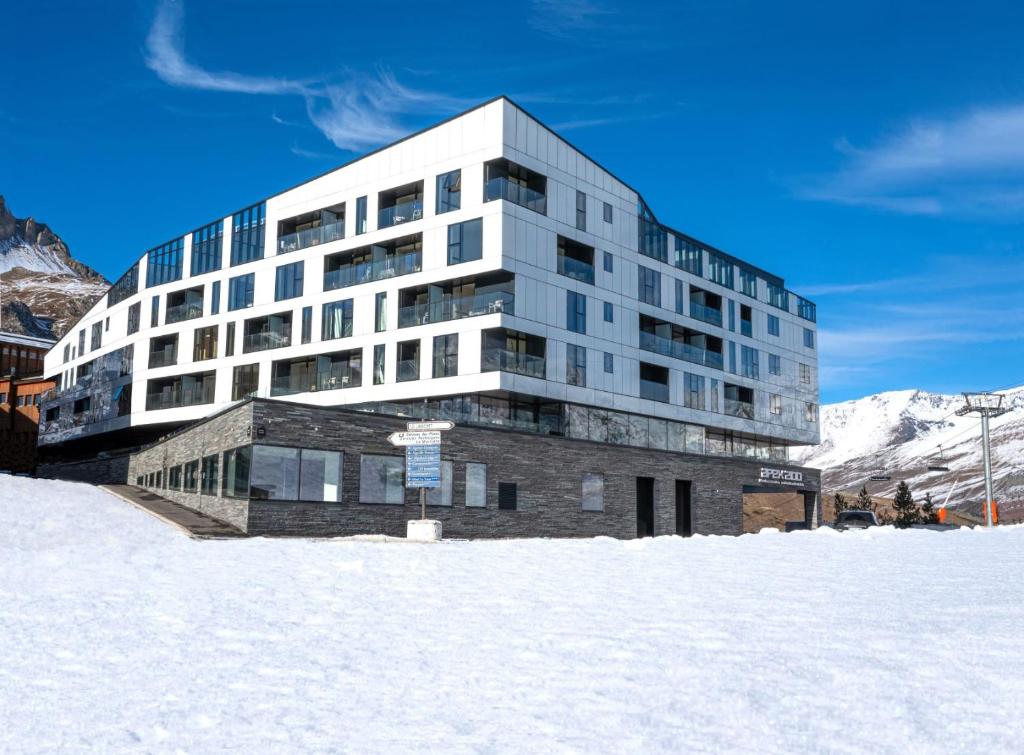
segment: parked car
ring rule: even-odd
[[[867,510],[848,510],[839,513],[836,518],[833,527],[838,530],[845,530],[864,529],[874,526],[879,526],[880,523],[875,513]]]

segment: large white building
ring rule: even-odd
[[[498,424],[550,434],[696,453],[785,461],[787,447],[819,442],[815,305],[787,291],[782,279],[660,223],[639,193],[503,96],[471,110],[225,217],[198,218],[194,229],[143,253],[137,262],[46,355],[44,372],[62,387],[45,405],[40,445],[97,449],[128,445],[209,415],[253,394],[319,405],[345,405],[392,413],[451,417],[467,424]]]

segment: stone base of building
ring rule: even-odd
[[[819,471],[744,460],[629,447],[488,428],[459,426],[443,434],[441,456],[450,475],[450,489],[428,506],[427,517],[442,522],[446,538],[615,537],[704,534],[740,535],[744,530],[744,492],[781,479],[807,493],[816,510],[808,513],[806,526],[820,522]],[[405,535],[408,520],[419,518],[418,490],[402,488],[399,472],[403,451],[389,444],[387,435],[406,428],[402,418],[267,399],[253,399],[196,423],[130,455],[127,482],[147,487],[170,499],[231,524],[252,535],[302,536]],[[322,467],[323,451],[338,452],[336,484],[327,485],[322,473],[314,472],[316,491],[329,490],[331,500],[300,500],[307,481],[294,479],[308,457]],[[242,485],[239,459],[254,458],[251,490],[247,468]],[[467,464],[472,466],[476,482],[467,500]],[[369,492],[386,483],[391,486],[387,496]],[[591,491],[584,506],[584,475]],[[386,476],[373,464],[388,464]]]

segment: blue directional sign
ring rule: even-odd
[[[440,478],[441,470],[440,444],[435,445],[412,445],[406,446],[406,488],[438,488],[441,484]]]

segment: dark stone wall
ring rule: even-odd
[[[36,469],[37,477],[66,480],[96,484],[122,484],[128,482],[128,473],[131,456],[127,452],[119,454],[111,454],[82,460],[41,462]]]
[[[676,533],[675,480],[692,480],[693,528],[697,533],[739,535],[743,530],[742,487],[756,484],[760,463],[613,445],[500,430],[459,426],[443,435],[442,459],[454,462],[453,507],[428,507],[427,516],[443,521],[444,536],[457,538],[637,536],[636,477],[654,477],[655,535]],[[256,441],[262,444],[344,451],[342,503],[246,501],[175,491],[160,491],[171,499],[231,523],[255,535],[319,535],[384,534],[404,536],[407,519],[419,517],[418,491],[406,491],[405,505],[359,504],[360,453],[403,456],[387,442],[388,433],[405,429],[404,419],[269,400],[256,400],[237,407],[134,455],[128,481],[133,484],[137,475]],[[487,463],[487,508],[465,507],[465,463]],[[582,476],[586,471],[605,475],[604,512],[582,511]],[[498,510],[498,482],[515,482],[518,487],[518,510]],[[804,470],[807,480],[818,485],[818,471]]]

